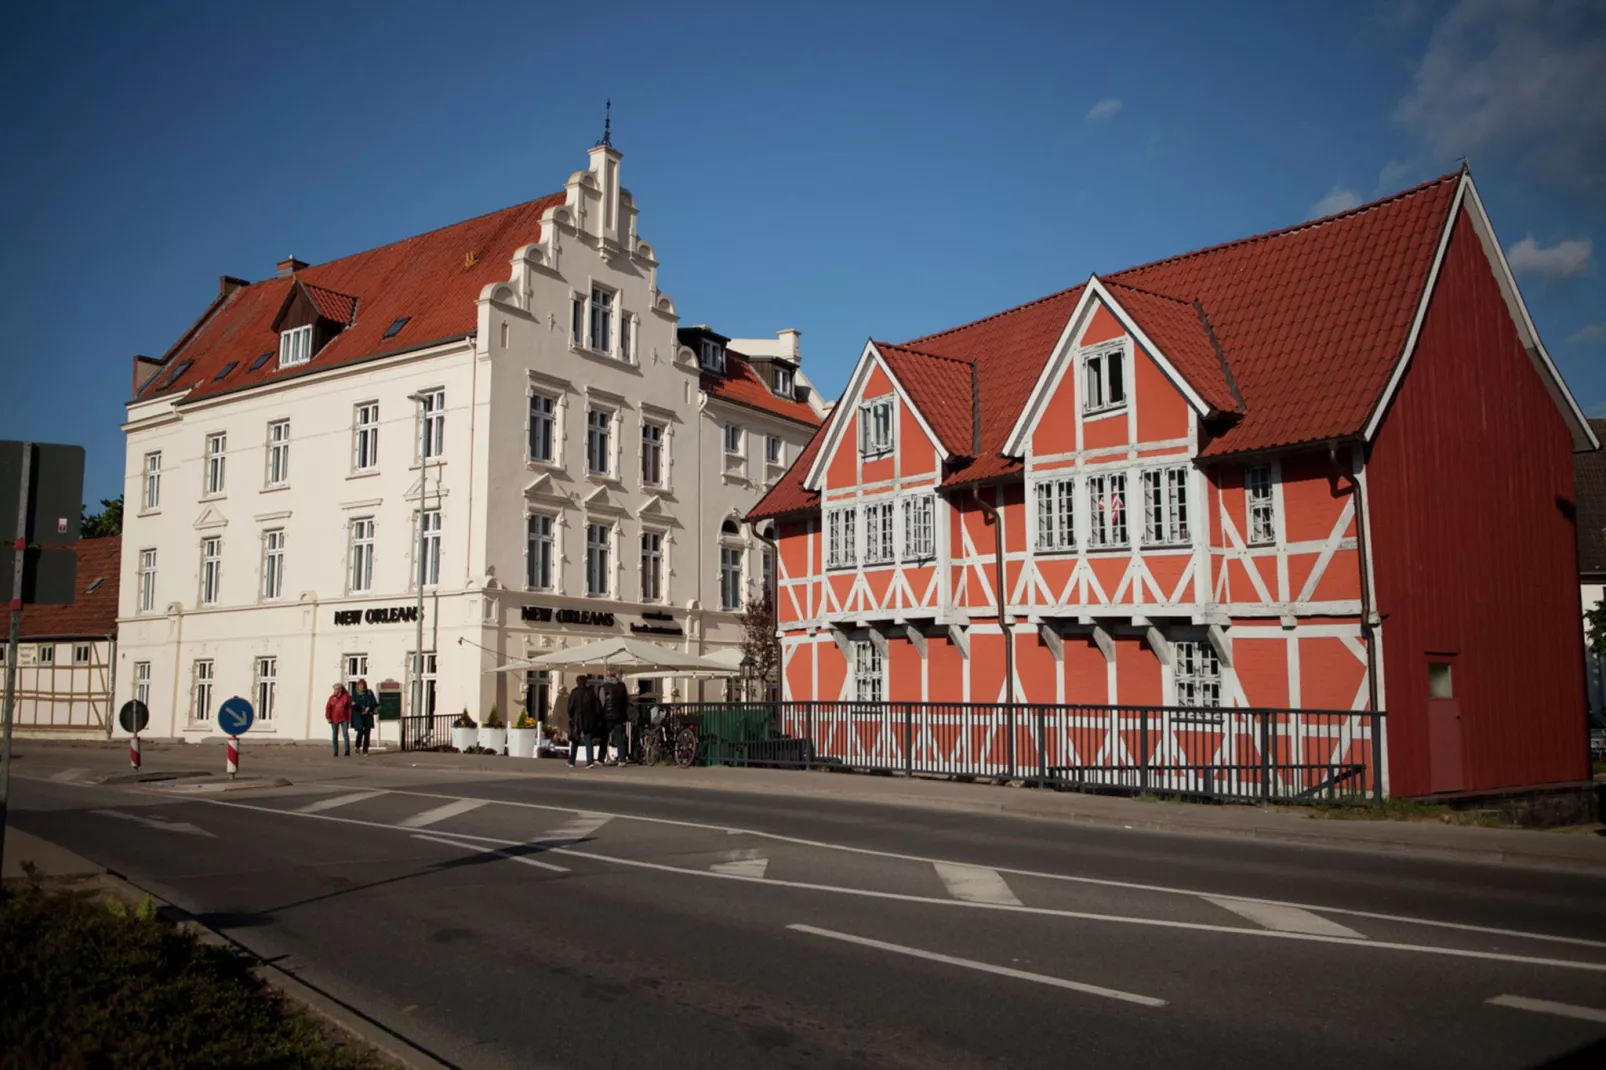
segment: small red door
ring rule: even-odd
[[[1429,791],[1434,794],[1461,791],[1465,788],[1461,715],[1454,687],[1454,656],[1430,655],[1428,660],[1429,692],[1427,716],[1429,763]]]

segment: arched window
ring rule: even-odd
[[[740,527],[736,519],[732,518],[727,518],[722,525],[721,531],[722,535],[740,536]]]

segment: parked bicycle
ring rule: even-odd
[[[672,716],[667,706],[657,706],[652,709],[642,740],[642,757],[645,764],[654,765],[671,759],[681,768],[690,767],[696,760],[698,748],[698,733],[695,724],[685,722],[680,716]]]

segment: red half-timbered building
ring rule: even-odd
[[[1377,752],[1390,794],[1418,795],[1587,779],[1588,769],[1572,495],[1572,453],[1600,446],[1540,342],[1470,176],[1465,170],[1342,214],[1107,275],[979,321],[899,344],[870,341],[829,421],[748,519],[774,522],[784,695],[790,700],[1387,711],[1375,753],[1367,717],[1300,741],[1312,761],[1366,760]],[[1185,763],[1243,760],[1258,741],[1147,729],[1143,761]],[[1102,736],[1043,740],[1042,764],[1134,761],[1135,735],[1116,717]],[[968,723],[911,741],[926,769],[997,747],[996,731],[973,735]],[[892,746],[859,733],[850,741],[815,737],[824,754]]]

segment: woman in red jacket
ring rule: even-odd
[[[333,686],[333,692],[326,703],[326,720],[330,723],[335,756],[340,756],[342,736],[344,736],[345,755],[350,757],[350,728],[352,716],[352,701],[343,684],[338,683]]]

